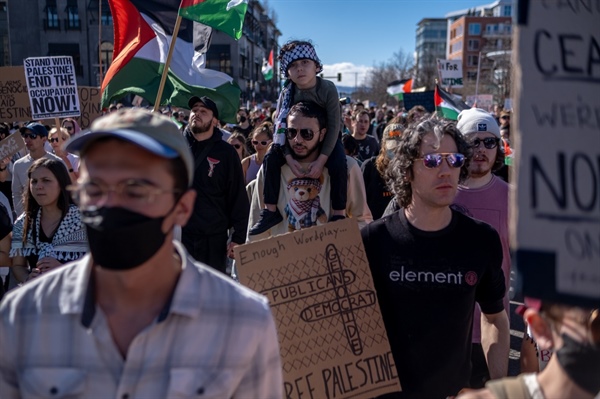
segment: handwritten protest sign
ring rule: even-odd
[[[12,67],[0,67],[0,121],[6,122],[23,121],[28,121],[34,119],[31,114],[31,110],[23,66],[16,66]],[[78,86],[78,96],[80,103],[81,113],[78,117],[74,117],[82,128],[88,127],[92,121],[102,114],[102,110],[100,105],[101,95],[100,89],[96,87],[82,86]],[[54,123],[52,119],[48,119],[47,123]]]
[[[311,228],[236,247],[236,260],[241,283],[268,297],[277,325],[283,366],[285,398],[368,398],[391,392],[400,391],[400,385],[358,228],[355,219],[346,220]]]
[[[32,57],[24,60],[24,68],[33,119],[79,116],[80,110],[76,78],[72,56],[56,56],[54,57]]]
[[[10,157],[19,151],[25,148],[25,143],[23,139],[19,133],[15,133],[8,136],[4,139],[0,141],[0,160],[5,158]]]
[[[525,295],[573,305],[595,307],[600,306],[600,94],[600,30],[598,26],[600,11],[596,2],[570,2],[555,0],[520,0],[518,6],[518,24],[516,32],[515,77],[513,88],[516,127],[515,164],[517,168],[516,183],[517,191],[513,201],[512,224],[513,240],[516,244],[516,262]]]
[[[476,107],[484,110],[491,111],[493,107],[493,95],[489,94],[481,94],[477,95],[470,95],[466,97],[466,103],[471,106],[477,105]]]
[[[437,59],[438,70],[439,76],[441,82],[441,86],[448,87],[459,88],[463,88],[463,77],[462,60],[458,59],[449,60]]]

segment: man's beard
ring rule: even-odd
[[[205,124],[197,124],[201,122],[198,121],[197,122],[191,125],[190,129],[192,133],[197,134],[203,133],[209,131],[209,130],[211,126],[212,122],[210,121]]]
[[[483,159],[487,162],[483,163],[476,163],[472,161],[471,162],[469,173],[470,177],[478,178],[483,177],[488,174],[492,172],[493,164],[492,162],[490,165],[490,161],[487,157],[483,157]]]
[[[298,160],[303,160],[307,158],[312,155],[315,151],[319,151],[321,149],[320,148],[319,144],[316,144],[313,148],[304,147],[308,149],[307,150],[306,154],[302,154],[302,155],[296,153],[296,151],[294,151],[294,147],[292,145],[292,150],[294,154],[294,158]]]

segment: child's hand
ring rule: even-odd
[[[304,176],[310,178],[315,179],[320,179],[318,178],[322,175],[323,167],[324,165],[318,160],[315,161],[310,163],[308,167],[308,173]]]
[[[289,158],[291,159],[288,159],[288,165],[295,176],[299,178],[305,177],[305,171],[301,164],[293,158]]]

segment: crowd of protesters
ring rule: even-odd
[[[523,371],[539,372],[509,383],[502,382],[508,369],[510,260],[508,234],[510,167],[510,112],[472,109],[461,112],[457,121],[443,120],[419,106],[409,110],[389,106],[367,107],[361,102],[344,104],[329,101],[331,88],[316,77],[322,66],[310,42],[292,42],[280,55],[290,79],[276,107],[238,108],[236,125],[220,122],[218,105],[209,97],[191,96],[186,110],[164,109],[160,114],[115,104],[84,133],[74,119],[66,119],[57,127],[33,121],[22,124],[0,124],[0,139],[19,133],[27,148],[0,162],[0,295],[12,290],[1,303],[0,390],[15,398],[27,388],[16,368],[41,366],[34,350],[19,353],[24,338],[36,342],[46,331],[55,339],[62,334],[73,338],[69,345],[97,345],[93,348],[43,348],[44,367],[90,367],[98,373],[93,392],[128,397],[127,388],[109,377],[148,373],[138,392],[166,397],[175,392],[161,367],[176,367],[179,361],[207,371],[178,393],[202,395],[210,385],[210,367],[229,370],[212,395],[282,397],[281,368],[274,325],[265,300],[235,283],[234,248],[247,242],[349,217],[358,222],[403,392],[385,396],[392,398],[440,398],[452,396],[496,398],[521,388],[521,397],[594,397],[600,390],[600,330],[598,312],[532,301],[521,311],[529,325],[523,352]],[[214,342],[213,348],[192,347],[166,354],[157,349],[142,349],[141,337],[157,347],[177,340]],[[79,314],[78,320],[59,322],[52,312]],[[535,356],[551,348],[557,355],[543,365]],[[121,365],[129,356],[139,363],[135,372]],[[139,294],[139,300],[119,290],[130,289]],[[171,312],[194,320],[175,321]],[[435,281],[420,277],[422,272],[437,276]],[[270,173],[265,162],[279,167]],[[203,291],[201,299],[194,297],[195,289]],[[18,311],[32,323],[28,328]],[[53,394],[54,385],[40,395]],[[76,330],[83,325],[90,334]],[[193,377],[183,373],[182,381]]]

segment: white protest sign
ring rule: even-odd
[[[36,57],[24,59],[24,68],[31,108],[32,119],[71,117],[80,115],[80,109],[75,72],[72,57],[68,56],[56,56],[52,57]]]
[[[439,76],[441,81],[441,86],[446,87],[463,88],[463,79],[462,60],[449,60],[437,59],[438,69]]]
[[[466,97],[466,103],[471,106],[475,106],[478,108],[483,109],[487,111],[491,111],[493,104],[493,95],[489,94],[480,94],[478,95],[470,95]]]
[[[515,47],[515,68],[513,87],[515,136],[516,194],[512,196],[512,243],[516,244],[516,262],[524,295],[552,301],[586,307],[598,307],[600,303],[600,94],[600,9],[595,5],[587,7],[585,2],[569,2],[558,0],[519,0]]]

